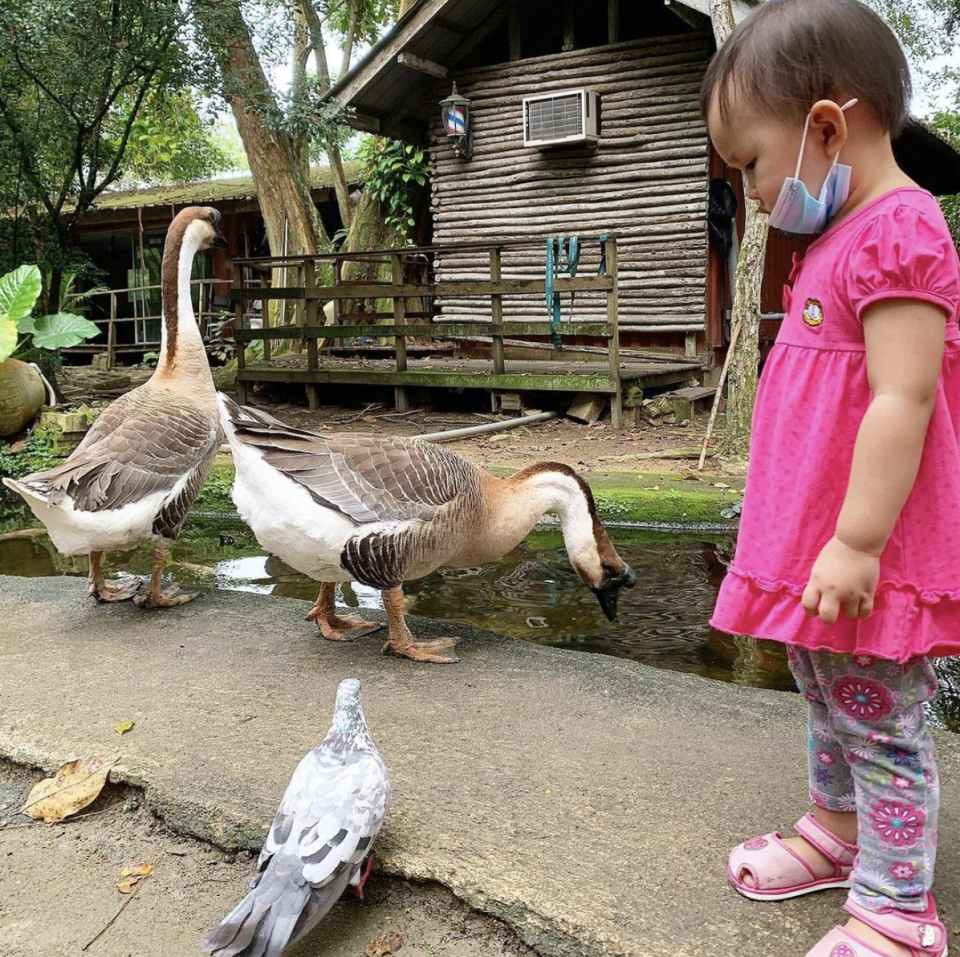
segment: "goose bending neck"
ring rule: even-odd
[[[531,467],[503,480],[495,533],[500,542],[512,548],[521,542],[545,513],[553,512],[559,517],[563,536],[568,550],[596,548],[594,529],[596,518],[592,501],[582,482],[573,471],[565,466],[550,463]]]
[[[198,232],[188,227],[177,236],[170,232],[163,256],[161,285],[162,297],[162,323],[160,357],[156,373],[158,377],[189,374],[207,366],[206,353],[194,314],[190,290],[190,278],[193,262],[201,240]]]

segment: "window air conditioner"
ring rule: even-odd
[[[530,147],[542,147],[558,145],[573,145],[598,141],[600,137],[600,101],[597,92],[583,88],[546,95],[527,97],[523,99],[524,121],[524,145]]]

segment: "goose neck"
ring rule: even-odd
[[[194,259],[199,248],[199,234],[187,227],[180,235],[169,234],[163,257],[161,282],[162,308],[161,346],[157,372],[159,376],[190,376],[208,367],[207,358],[194,313],[190,290],[190,278]]]

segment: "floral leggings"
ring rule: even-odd
[[[857,904],[874,911],[890,906],[903,911],[924,911],[933,879],[936,853],[939,788],[933,741],[926,723],[923,705],[937,692],[938,682],[930,661],[922,656],[902,664],[865,655],[849,656],[788,647],[789,666],[809,707],[809,774],[811,799],[817,806],[834,811],[858,811],[859,852],[852,876],[851,896]]]

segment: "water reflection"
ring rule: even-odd
[[[620,555],[637,571],[637,588],[622,595],[617,621],[607,622],[595,599],[571,569],[558,531],[535,531],[526,542],[496,565],[444,570],[407,586],[407,610],[413,614],[482,626],[513,637],[562,648],[619,656],[654,666],[757,687],[794,690],[782,645],[728,636],[712,630],[707,623],[733,542],[729,535],[706,541],[701,535],[680,535],[613,529],[613,536]],[[174,550],[169,572],[185,587],[211,587],[314,600],[319,586],[262,551],[247,527],[235,519],[195,518],[188,523]],[[88,574],[87,558],[67,558],[58,554],[41,529],[22,529],[24,515],[12,515],[0,501],[0,574],[36,576]],[[942,692],[931,707],[936,723],[960,732],[960,658],[938,661]],[[125,555],[109,555],[106,571],[149,575],[153,549],[147,544]],[[383,608],[379,591],[355,583],[340,588],[337,600],[353,608]]]

